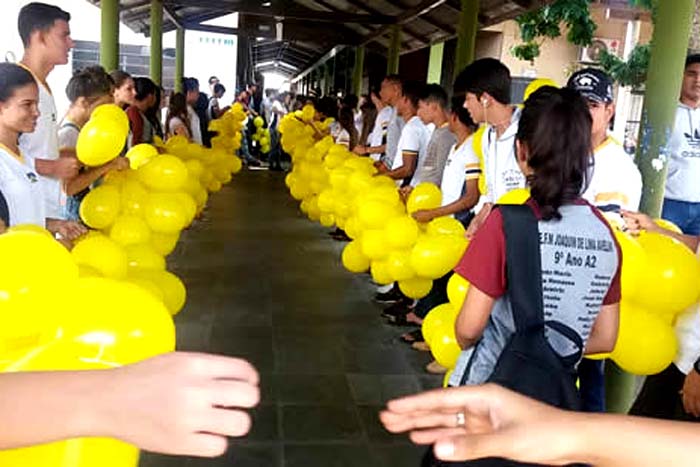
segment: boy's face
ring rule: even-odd
[[[682,96],[684,99],[696,102],[700,100],[700,63],[694,63],[685,68],[683,77],[682,88]]]
[[[428,124],[434,122],[434,106],[435,105],[420,99],[417,111],[418,116],[424,124]]]
[[[467,91],[465,98],[464,104],[464,108],[467,109],[472,119],[476,124],[485,122],[485,109],[483,104],[479,100],[476,94]]]
[[[592,135],[600,135],[605,133],[609,127],[612,118],[614,114],[615,107],[613,103],[603,103],[589,100],[588,103],[589,110],[592,118]]]
[[[70,28],[68,22],[61,20],[57,20],[51,28],[46,31],[39,31],[37,37],[41,42],[44,52],[52,64],[59,65],[67,64],[70,50],[75,46],[71,36]]]

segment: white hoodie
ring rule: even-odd
[[[669,142],[669,162],[665,197],[673,200],[691,202],[700,202],[700,161],[700,108],[694,109],[679,103],[676,115],[673,133]]]

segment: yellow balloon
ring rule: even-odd
[[[167,154],[162,154],[152,158],[138,169],[137,173],[140,181],[145,185],[151,189],[159,191],[176,191],[182,189],[188,176],[187,168],[183,162],[175,156]]]
[[[0,305],[19,296],[35,294],[53,290],[63,290],[78,279],[78,268],[71,258],[71,254],[57,241],[41,233],[26,231],[14,231],[0,235],[0,254],[3,266],[0,270]]]
[[[389,246],[398,249],[404,249],[411,248],[417,241],[419,233],[418,223],[411,216],[400,216],[389,219],[386,223],[385,230],[385,237]]]
[[[180,203],[179,199],[167,193],[152,193],[145,204],[144,215],[146,221],[151,230],[162,233],[175,233],[180,231],[186,226],[187,220],[185,209]]]
[[[130,274],[126,279],[126,281],[133,284],[138,286],[152,294],[156,298],[160,301],[164,303],[164,295],[162,290],[151,280],[144,277],[134,277]]]
[[[617,230],[613,230],[620,247],[623,259],[621,282],[621,288],[622,296],[626,298],[633,297],[636,293],[640,285],[641,278],[645,274],[646,264],[646,256],[644,250],[636,237],[624,232]]]
[[[201,161],[195,159],[191,159],[185,162],[186,167],[190,176],[195,178],[198,180],[202,175],[205,168]]]
[[[129,179],[128,171],[124,170],[118,171],[113,170],[108,172],[103,176],[101,186],[107,185],[111,185],[115,186],[119,188]]]
[[[179,232],[169,233],[151,232],[151,245],[155,250],[155,251],[164,256],[168,255],[173,252],[179,240],[180,235]]]
[[[362,273],[367,271],[370,266],[370,259],[363,254],[361,244],[356,240],[348,243],[342,253],[341,260],[344,267],[349,271],[355,273]]]
[[[110,238],[121,245],[125,246],[130,245],[145,243],[150,241],[151,232],[146,223],[142,218],[131,215],[121,215],[116,218],[110,230]]]
[[[626,298],[652,312],[665,316],[670,321],[679,313],[683,311],[698,300],[700,277],[700,266],[694,254],[683,244],[665,235],[647,232],[643,232],[639,237],[639,243],[644,251],[646,258],[644,273],[640,275],[639,286],[634,295]]]
[[[386,243],[383,230],[375,229],[365,230],[360,241],[362,248],[362,252],[364,255],[372,260],[376,260],[385,259],[388,255],[388,251],[386,247]]]
[[[130,272],[132,277],[143,278],[150,280],[159,287],[163,294],[163,302],[172,315],[176,315],[183,307],[186,301],[186,289],[182,281],[175,275],[167,271],[161,270],[147,270],[142,269]]]
[[[557,83],[551,79],[547,78],[537,78],[529,83],[524,92],[523,98],[523,102],[527,101],[530,95],[542,87],[547,86],[558,87]]]
[[[670,221],[665,219],[655,219],[654,221],[656,224],[664,229],[680,234],[684,233],[682,231],[677,225]]]
[[[440,189],[435,184],[423,182],[416,186],[411,193],[407,201],[406,206],[408,213],[412,214],[417,211],[422,210],[436,209],[441,206],[442,196]]]
[[[176,192],[171,195],[178,199],[185,213],[186,225],[189,225],[193,220],[197,212],[197,204],[193,197],[187,193],[181,192]]]
[[[121,209],[124,214],[135,216],[142,216],[144,212],[144,207],[149,195],[148,191],[143,184],[136,180],[129,180],[124,181],[121,187]]]
[[[157,149],[153,146],[149,144],[139,144],[134,146],[126,153],[126,157],[129,159],[130,167],[135,170],[138,169],[147,163],[159,154]]]
[[[362,225],[366,229],[378,229],[383,228],[388,220],[396,215],[396,212],[391,205],[380,201],[369,201],[360,205],[358,212],[358,217]]]
[[[35,224],[18,224],[8,228],[6,232],[32,232],[41,234],[47,236],[53,240],[54,238],[53,234],[43,227],[39,226]]]
[[[100,166],[110,161],[119,155],[125,146],[127,134],[120,126],[118,122],[105,118],[97,118],[89,121],[84,125],[79,134],[76,145],[76,153],[79,160],[84,164],[88,166]]]
[[[465,229],[461,222],[454,218],[449,216],[442,216],[434,219],[428,223],[426,231],[427,235],[452,235],[464,237],[465,233]]]
[[[332,213],[334,209],[336,196],[335,192],[330,189],[326,189],[319,194],[318,201],[319,209],[324,213]]]
[[[412,268],[410,258],[411,254],[410,250],[397,250],[390,253],[388,257],[389,272],[395,281],[400,281],[413,278],[417,275]]]
[[[448,371],[443,378],[442,388],[446,388],[449,386],[449,382],[454,372],[454,368],[449,370]]]
[[[388,262],[384,260],[373,260],[371,262],[370,271],[374,282],[380,285],[387,285],[393,283],[394,281],[390,274]]]
[[[80,205],[80,216],[84,223],[90,227],[96,229],[104,229],[108,227],[113,223],[120,211],[121,206],[119,189],[112,185],[102,185],[91,190],[85,197]]]
[[[93,268],[89,266],[84,265],[80,265],[78,266],[79,270],[79,277],[81,278],[92,277],[104,277],[100,273],[100,272]]]
[[[128,264],[129,268],[164,270],[166,266],[165,258],[157,252],[155,250],[150,244],[137,244],[127,246],[126,249]]]
[[[91,115],[91,120],[95,120],[104,119],[116,122],[125,134],[129,132],[130,127],[128,117],[122,108],[115,104],[102,104],[94,109]]]
[[[335,217],[333,214],[322,214],[320,217],[320,222],[322,226],[327,227],[331,227],[336,224],[334,223],[336,222]]]
[[[515,205],[524,204],[530,197],[530,193],[529,189],[523,188],[519,188],[512,190],[503,195],[498,199],[497,204],[508,204]]]
[[[351,239],[356,240],[360,238],[362,231],[359,224],[359,221],[355,216],[348,218],[345,224],[345,228],[344,229],[346,233]]]
[[[437,362],[444,367],[449,369],[453,369],[461,352],[461,349],[456,340],[454,324],[444,323],[443,325],[436,328],[433,333],[430,346],[431,353]]]
[[[411,264],[413,268],[420,277],[430,279],[438,279],[454,269],[463,255],[468,243],[466,239],[453,236],[429,236],[427,235],[420,238],[412,249],[411,258]]]
[[[436,330],[441,328],[444,325],[450,325],[454,327],[457,314],[453,306],[449,303],[440,305],[430,310],[424,319],[421,328],[422,335],[426,343],[430,346],[432,341],[433,336]]]
[[[678,346],[675,332],[671,324],[655,314],[623,301],[620,310],[620,322],[617,342],[611,357],[621,368],[630,373],[638,375],[650,375],[659,373],[668,367],[673,361],[676,356]]]
[[[74,262],[81,266],[87,266],[96,270],[104,277],[119,279],[126,277],[128,264],[126,252],[123,247],[109,238],[101,234],[94,234],[76,244],[71,252]]]
[[[418,277],[406,279],[407,280],[398,281],[399,288],[403,294],[410,298],[417,299],[423,298],[429,293],[433,285],[433,280]]]
[[[453,273],[448,281],[447,288],[447,293],[449,301],[456,310],[461,310],[470,285],[469,282],[458,273]]]

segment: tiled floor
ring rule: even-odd
[[[188,291],[187,307],[176,317],[179,349],[217,352],[247,358],[255,364],[262,376],[262,404],[254,412],[254,427],[249,437],[232,441],[228,454],[218,459],[174,458],[143,453],[141,467],[257,466],[284,467],[388,467],[417,466],[424,449],[410,445],[405,438],[391,435],[381,428],[376,415],[381,405],[392,397],[438,386],[441,378],[424,375],[422,368],[430,358],[396,341],[401,330],[384,324],[379,315],[381,308],[370,301],[373,291],[367,276],[345,273],[338,258],[344,244],[333,242],[323,228],[303,218],[284,188],[282,173],[244,172],[228,187],[212,197],[205,219],[187,232],[171,259],[171,269],[185,281]]]

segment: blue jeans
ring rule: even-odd
[[[604,361],[598,361],[583,358],[579,364],[578,370],[580,386],[579,390],[581,398],[582,406],[583,411],[597,413],[605,412],[605,389],[604,366]]]
[[[682,230],[684,234],[691,235],[700,235],[700,203],[688,202],[669,199],[665,199],[662,212],[662,218],[670,221],[677,225]]]

